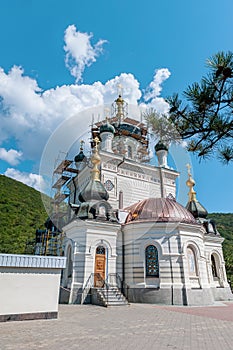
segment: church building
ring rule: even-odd
[[[127,114],[127,104],[120,95],[113,104],[112,116],[92,126],[92,155],[87,159],[82,142],[79,154],[75,157],[76,173],[66,185],[69,190],[68,202],[70,209],[69,219],[62,229],[65,235],[64,254],[67,258],[67,268],[63,271],[62,288],[69,292],[68,303],[98,303],[101,299],[103,304],[114,303],[113,293],[124,304],[128,302],[176,305],[212,305],[217,301],[233,299],[227,280],[222,247],[223,239],[212,221],[207,218],[207,210],[198,202],[194,188],[195,184],[189,168],[187,183],[189,190],[186,208],[176,201],[176,179],[180,174],[167,165],[168,146],[161,141],[156,144],[155,151],[158,161],[158,166],[149,164],[149,146],[147,126]]]

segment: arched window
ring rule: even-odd
[[[211,262],[212,274],[214,278],[217,278],[218,276],[217,270],[216,263],[214,255],[211,255]]]
[[[192,276],[197,276],[197,269],[196,262],[196,258],[194,250],[190,247],[188,247],[187,250],[188,265],[189,269],[189,275]]]
[[[96,254],[98,254],[105,255],[105,248],[102,246],[98,246],[96,249]]]
[[[146,269],[146,276],[149,277],[159,277],[159,265],[158,256],[158,252],[157,248],[153,245],[148,245],[150,246],[147,246],[145,251]]]

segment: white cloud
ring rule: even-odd
[[[42,92],[36,81],[29,77],[25,77],[22,68],[18,67],[15,67],[7,73],[0,69],[0,96],[2,97],[1,120],[1,127],[0,144],[6,138],[14,138],[18,147],[22,150],[25,159],[38,160],[49,136],[63,121],[80,112],[85,109],[113,102],[117,95],[117,85],[120,83],[124,88],[124,98],[131,104],[136,104],[141,95],[138,82],[133,75],[124,73],[104,83],[96,82],[92,85],[79,85],[75,84],[62,86],[47,90]],[[77,120],[77,132],[81,123],[86,125],[84,120]]]
[[[96,58],[102,53],[103,49],[103,44],[106,43],[106,40],[99,40],[93,47],[91,43],[92,34],[84,33],[77,31],[75,25],[71,25],[66,28],[64,38],[65,44],[64,49],[66,53],[65,63],[67,67],[70,71],[72,75],[76,78],[76,82],[82,81],[82,74],[85,68],[89,66],[96,61]]]
[[[6,72],[0,67],[0,117],[1,121],[0,136],[0,146],[5,139],[11,140],[12,138],[17,147],[23,154],[25,160],[32,160],[39,163],[42,152],[48,139],[60,124],[73,116],[77,116],[75,127],[78,133],[89,125],[80,112],[86,109],[111,103],[117,98],[117,87],[120,83],[123,87],[123,97],[130,105],[136,105],[142,96],[138,80],[130,73],[123,73],[109,80],[105,83],[98,81],[91,85],[85,84],[75,84],[59,86],[43,91],[35,79],[25,75],[21,67],[14,66],[9,72]],[[103,42],[99,41],[94,47],[90,44],[91,34],[77,32],[75,26],[69,26],[65,32],[66,54],[76,58],[75,65],[83,68],[96,60],[97,55],[101,51]],[[170,73],[167,69],[163,68],[156,71],[152,81],[149,86],[144,95],[144,103],[139,105],[143,107],[153,107],[163,114],[168,108],[167,104],[161,96],[162,83],[169,77]],[[62,151],[62,143],[57,145],[57,152]],[[19,160],[15,154],[11,152],[11,156]],[[75,47],[79,43],[81,43],[79,48]],[[10,165],[17,165],[11,162]],[[104,114],[104,110],[100,113]]]
[[[43,192],[43,191],[45,187],[45,182],[42,176],[40,175],[35,174],[31,173],[21,172],[18,170],[13,168],[9,168],[5,171],[4,175],[14,179],[23,183],[29,186],[34,188],[39,191]]]
[[[144,99],[147,104],[147,107],[152,107],[156,109],[158,113],[167,114],[169,110],[169,106],[167,102],[161,97],[160,96],[162,89],[162,83],[169,78],[171,74],[169,70],[166,68],[160,68],[162,69],[155,70],[155,73],[152,81],[149,85],[144,95]]]
[[[22,158],[23,153],[20,151],[19,151],[12,149],[8,150],[8,151],[4,148],[0,148],[0,159],[1,159],[7,162],[11,165],[16,165],[19,163],[21,156]]]
[[[29,77],[23,75],[24,72],[22,68],[14,65],[7,75],[1,67],[0,70],[0,95],[3,99],[4,104],[10,108],[10,113],[18,112],[18,111],[22,112],[18,117],[22,124],[28,124],[28,120],[24,119],[22,114],[27,114],[28,116],[36,110],[38,114],[44,111],[44,106],[42,101],[40,98],[40,94],[41,90],[38,86],[37,81]],[[9,112],[9,109],[6,109],[5,112]]]

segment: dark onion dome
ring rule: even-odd
[[[100,134],[104,132],[109,132],[114,134],[115,133],[115,129],[113,125],[112,125],[108,122],[105,123],[100,126]]]
[[[186,180],[186,184],[190,189],[188,194],[189,196],[189,200],[186,206],[186,210],[187,208],[192,214],[195,218],[206,218],[208,214],[207,210],[204,208],[202,204],[200,204],[196,198],[196,193],[194,189],[195,184],[195,180],[192,178],[189,168],[189,173],[188,174],[189,177],[187,181]],[[190,166],[188,165],[188,166],[190,169]]]
[[[82,150],[81,150],[78,155],[75,156],[74,160],[76,163],[81,162],[83,162],[86,158],[86,157],[83,152]]]
[[[173,199],[165,198],[148,198],[130,206],[123,210],[130,212],[127,217],[125,223],[138,222],[179,222],[183,223],[196,224],[196,221],[193,215],[185,208],[180,204]]]
[[[126,123],[121,123],[120,125],[119,123],[118,130],[125,131],[127,132],[128,130],[129,133],[141,135],[141,131],[140,128],[134,125],[133,125]]]
[[[208,214],[207,210],[205,209],[203,205],[196,200],[191,200],[193,201],[189,201],[186,206],[186,209],[190,211],[195,218],[206,218]]]
[[[82,202],[87,202],[92,200],[96,200],[100,201],[101,200],[105,200],[107,201],[109,197],[109,195],[102,183],[100,181],[96,181],[92,179],[87,185],[84,189],[84,190],[80,192],[79,197],[79,201]]]
[[[155,150],[156,152],[162,150],[168,151],[168,147],[161,141],[159,141],[155,146]]]
[[[141,139],[142,137],[142,135],[140,127],[127,123],[120,123],[116,122],[114,123],[115,131],[116,135],[123,135],[132,137],[136,139]]]

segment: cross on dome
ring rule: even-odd
[[[118,91],[118,95],[121,96],[123,95],[123,87],[120,83],[118,84],[117,85]]]
[[[95,143],[94,147],[97,151],[98,148],[98,145],[100,142],[99,138],[96,136],[93,140],[94,144]]]

